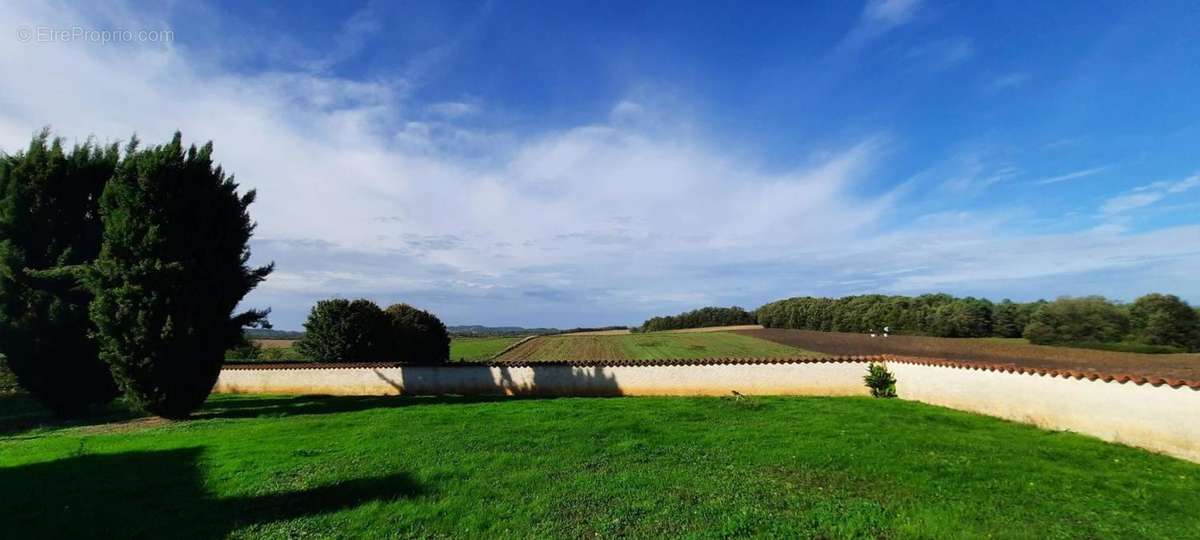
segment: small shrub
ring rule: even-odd
[[[868,367],[868,374],[864,377],[864,381],[871,390],[872,397],[880,398],[891,398],[896,397],[896,380],[892,373],[883,365],[872,362]]]

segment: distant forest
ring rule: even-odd
[[[735,307],[708,307],[672,316],[651,318],[642,325],[641,331],[651,331],[758,323],[765,327],[844,332],[883,332],[886,327],[890,333],[942,337],[980,337],[1027,338],[1031,343],[1082,346],[1106,349],[1156,353],[1200,351],[1200,311],[1173,295],[1153,293],[1141,297],[1131,303],[1116,302],[1100,296],[1072,297],[1021,303],[1005,300],[994,302],[986,299],[938,294],[915,296],[860,295],[839,298],[797,297],[771,302],[751,312]]]

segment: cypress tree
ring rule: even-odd
[[[0,349],[19,385],[52,412],[63,417],[79,416],[114,399],[119,394],[107,366],[99,358],[96,344],[89,336],[88,305],[93,296],[79,283],[81,265],[90,263],[100,251],[102,227],[98,210],[99,197],[118,162],[117,146],[101,147],[88,142],[65,154],[60,139],[50,140],[48,129],[35,136],[25,152],[0,158]]]
[[[239,196],[235,180],[213,165],[211,142],[199,149],[193,145],[185,151],[178,131],[170,144],[139,150],[135,139],[99,200],[104,223],[103,242],[99,256],[87,273],[87,282],[95,297],[89,313],[97,329],[102,359],[111,367],[114,378],[130,402],[142,410],[169,418],[184,418],[201,405],[209,395],[223,364],[224,350],[240,341],[243,326],[265,325],[266,312],[253,310],[233,315],[240,300],[272,271],[273,265],[250,268],[248,243],[255,226],[247,212],[256,195],[253,190]]]

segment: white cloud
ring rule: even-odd
[[[999,76],[993,79],[988,85],[988,89],[993,92],[997,92],[1008,89],[1023,86],[1032,78],[1030,74],[1025,72],[1011,72]]]
[[[923,64],[925,68],[934,71],[938,71],[952,68],[961,64],[974,56],[974,46],[969,38],[960,38],[936,41],[914,48],[908,52],[908,57],[914,61]]]
[[[449,119],[454,119],[474,114],[479,110],[477,105],[470,103],[455,101],[434,103],[429,108],[431,112],[439,116]]]
[[[20,149],[43,124],[70,138],[123,139],[136,132],[145,142],[164,141],[178,128],[189,141],[215,140],[216,157],[246,188],[257,188],[255,259],[278,261],[278,271],[247,302],[273,306],[278,325],[295,329],[313,300],[331,295],[368,296],[384,301],[411,300],[436,310],[450,322],[562,325],[638,322],[637,317],[715,303],[753,304],[794,293],[845,294],[849,289],[911,291],[941,288],[973,291],[989,283],[1054,284],[1055,276],[1133,269],[1150,257],[1174,257],[1157,267],[1163,274],[1120,282],[1147,290],[1163,275],[1199,294],[1188,275],[1174,265],[1195,264],[1198,255],[1185,253],[1189,227],[1132,235],[1114,229],[1066,235],[1017,235],[1008,221],[955,211],[912,223],[892,223],[908,187],[881,194],[865,186],[889,149],[889,139],[867,136],[785,171],[767,170],[751,159],[665,120],[654,100],[617,101],[608,119],[532,135],[471,129],[454,122],[465,113],[484,114],[477,103],[447,101],[432,105],[409,103],[404,81],[348,80],[312,72],[273,72],[248,75],[220,70],[172,45],[104,46],[76,43],[28,44],[0,39],[0,71],[22,74],[0,82],[0,149]],[[980,157],[946,166],[944,187],[974,194],[1018,173],[1013,165]],[[0,13],[0,27],[14,27],[28,20],[88,21],[68,10],[29,6]],[[877,4],[864,17],[894,26],[910,20],[915,4]],[[1129,194],[1164,197],[1200,185],[1195,177]],[[624,120],[633,115],[654,116],[653,128]]]
[[[1102,166],[1073,172],[1037,180],[1034,184],[1042,185],[1058,183],[1091,176],[1110,170],[1111,166]]]
[[[920,4],[920,0],[871,0],[865,5],[862,16],[864,20],[870,21],[889,26],[895,26],[909,22],[913,17],[916,10]]]
[[[869,0],[865,5],[857,23],[850,30],[836,48],[834,54],[838,56],[856,51],[892,30],[913,21],[920,5],[920,0]]]
[[[645,110],[643,106],[639,103],[627,100],[622,100],[613,107],[610,113],[610,117],[613,122],[620,122],[624,121],[635,120],[641,116]]]
[[[1151,205],[1172,195],[1176,195],[1200,186],[1200,173],[1176,182],[1158,182],[1135,188],[1128,193],[1107,199],[1101,207],[1101,212],[1108,215],[1124,213],[1133,210]]]
[[[1021,172],[1013,165],[990,156],[988,152],[980,150],[968,150],[957,155],[945,162],[941,163],[921,174],[927,177],[947,177],[940,183],[940,188],[945,192],[976,196],[997,183],[1016,177]]]

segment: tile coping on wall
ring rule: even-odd
[[[1024,367],[1003,363],[978,363],[936,358],[890,355],[868,355],[864,356],[846,356],[775,358],[714,358],[692,359],[620,360],[568,360],[531,362],[521,361],[500,361],[476,363],[452,363],[438,367],[460,366],[518,368],[540,366],[600,367],[647,367],[680,366],[793,364],[855,362],[890,362],[953,368],[1035,375],[1118,383],[1132,382],[1137,385],[1168,386],[1172,388],[1187,387],[1200,391],[1200,380],[1192,380],[1064,369]],[[405,364],[382,362],[322,363],[258,363],[247,362],[243,363],[226,363],[223,369],[236,370],[300,370],[323,369],[389,368],[405,367]]]

